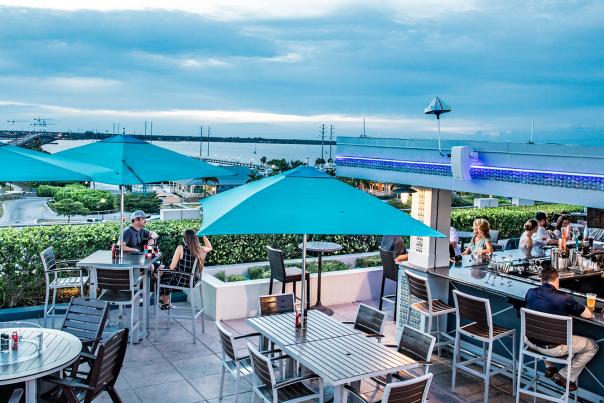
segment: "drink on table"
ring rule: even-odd
[[[593,312],[594,312],[596,303],[596,294],[591,293],[587,293],[586,296],[586,305],[589,310]]]

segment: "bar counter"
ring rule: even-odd
[[[460,262],[452,263],[448,266],[430,269],[420,268],[406,261],[400,265],[402,269],[409,269],[418,274],[428,275],[434,299],[439,298],[453,306],[454,302],[452,290],[457,289],[463,292],[490,300],[494,324],[509,328],[515,328],[519,338],[520,333],[519,309],[524,306],[526,291],[541,284],[536,278],[524,278],[509,274],[493,272],[488,263],[478,262],[470,256],[463,256]],[[580,282],[596,283],[599,290],[596,305],[596,311],[592,319],[573,318],[573,334],[592,338],[597,341],[601,349],[587,367],[591,373],[586,370],[582,372],[579,381],[579,386],[582,391],[580,396],[590,401],[604,402],[604,367],[604,315],[602,311],[604,300],[601,290],[604,279],[601,272],[596,273],[582,274],[563,273],[564,277],[561,276],[561,291],[567,292],[580,302],[585,303],[585,293],[569,288],[575,288],[573,284]],[[513,259],[516,264],[527,263],[521,258],[519,250],[495,252],[494,256],[500,259],[504,257]],[[445,326],[450,334],[454,331],[455,322],[451,315]],[[408,294],[402,282],[398,284],[402,294]],[[406,318],[406,307],[402,311],[400,317]]]

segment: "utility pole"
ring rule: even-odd
[[[321,127],[321,159],[324,159],[324,146],[325,128],[325,124],[322,124]]]
[[[144,138],[146,142],[147,140],[147,122],[145,119],[144,124]]]
[[[203,125],[201,125],[200,128],[200,139],[199,150],[199,154],[200,160],[202,156],[202,152],[203,136]]]
[[[211,128],[212,127],[208,126],[207,131],[208,135],[207,142],[207,157],[211,156],[210,155],[210,140]]]
[[[329,149],[329,158],[328,162],[330,163],[333,162],[332,155],[332,150],[333,136],[335,129],[334,124],[330,125],[330,133],[329,142],[330,140]]]
[[[150,143],[152,143],[153,129],[153,123],[151,120],[150,125]]]

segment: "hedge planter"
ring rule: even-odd
[[[205,267],[203,277],[203,287],[205,310],[209,318],[216,320],[229,320],[256,316],[258,309],[258,297],[269,293],[269,278],[228,282],[224,282],[215,277],[216,273],[225,272],[227,276],[231,275],[245,275],[249,267],[260,266],[268,264],[267,262],[255,262],[246,264],[215,266]],[[376,267],[358,268],[322,273],[322,292],[321,297],[323,305],[334,305],[369,300],[374,300],[379,298],[382,270],[381,266]],[[360,254],[330,256],[322,258],[324,262],[331,260],[338,260],[344,262],[353,267],[357,258],[374,255],[376,253],[362,253]],[[317,274],[311,274],[311,306],[316,302],[317,282]],[[286,266],[301,266],[301,259],[286,260]],[[281,283],[274,281],[273,293],[281,293]],[[394,284],[389,284],[385,292],[393,294]],[[292,292],[292,284],[288,284],[285,292]]]

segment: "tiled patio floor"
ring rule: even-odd
[[[192,336],[190,332],[190,321],[172,321],[170,330],[161,329],[157,332],[153,331],[145,343],[129,347],[125,363],[118,382],[118,391],[124,402],[166,403],[173,402],[183,403],[190,402],[218,402],[221,365],[221,353],[217,330],[212,321],[206,320],[206,332],[202,335],[198,326],[198,344],[192,344]],[[430,394],[430,403],[463,401],[472,402],[482,401],[483,384],[480,380],[458,373],[458,386],[455,394],[450,392],[450,382],[451,376],[450,359],[436,357],[436,363],[431,370],[435,375]],[[508,378],[496,377],[491,382],[489,402],[507,402],[514,401],[511,394],[512,384]],[[353,320],[356,313],[356,304],[334,306],[335,317],[340,320]],[[243,319],[224,322],[236,335],[252,332]],[[226,374],[224,403],[234,402],[234,380]],[[245,382],[241,382],[243,392],[240,396],[239,402],[251,402],[250,386]],[[386,343],[393,343],[394,323],[389,320],[385,333],[387,337]],[[111,402],[109,395],[104,394],[94,402]],[[362,388],[367,391],[371,391],[370,384],[363,383]],[[240,341],[241,350],[245,352],[245,341]],[[253,338],[249,340],[256,343],[258,338]],[[160,319],[160,327],[166,324]]]

